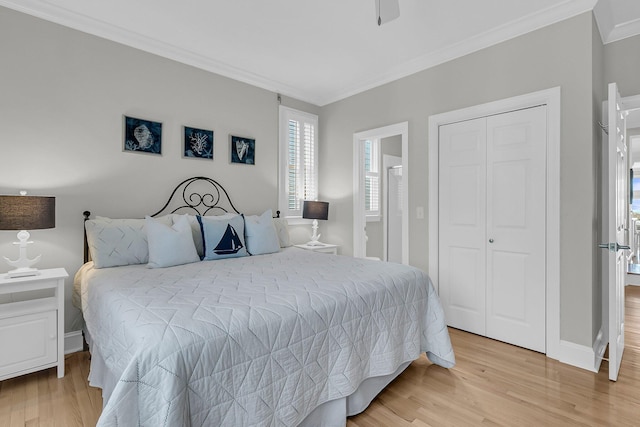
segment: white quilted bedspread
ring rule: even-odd
[[[425,351],[431,361],[445,367],[453,367],[455,360],[439,300],[426,274],[420,270],[402,265],[323,254],[290,248],[276,254],[203,262],[162,269],[148,269],[143,265],[99,269],[85,268],[81,272],[81,300],[87,329],[109,372],[117,378],[100,418],[98,426],[296,426],[319,404],[351,394],[365,378],[393,373],[401,363],[418,358]]]

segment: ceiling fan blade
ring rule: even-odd
[[[379,25],[392,21],[400,16],[399,4],[399,0],[374,0],[376,8],[376,15]]]

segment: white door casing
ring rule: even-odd
[[[581,361],[575,361],[567,347],[561,346],[560,333],[560,154],[561,124],[560,120],[561,92],[560,86],[545,90],[435,115],[429,117],[429,139],[428,154],[429,180],[428,184],[429,194],[428,228],[429,232],[429,274],[436,288],[439,288],[439,209],[438,205],[439,195],[439,127],[446,124],[542,105],[547,105],[546,204],[545,202],[546,237],[545,251],[546,263],[546,355],[551,358],[564,360],[577,366],[593,369]]]
[[[541,352],[545,351],[545,203],[546,106],[527,109],[441,126],[440,131],[439,246],[440,257],[439,274],[440,291],[448,322],[452,326]]]
[[[402,163],[405,180],[408,180],[409,169],[408,164],[409,154],[408,145],[408,121],[365,131],[354,133],[353,140],[353,188],[354,192],[353,203],[353,257],[366,257],[365,227],[366,223],[364,211],[364,162],[362,157],[364,141],[368,139],[380,139],[400,135],[402,148]],[[408,184],[402,187],[403,220],[402,225],[402,263],[409,265],[409,199]]]

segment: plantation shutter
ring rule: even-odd
[[[364,144],[364,154],[365,186],[365,215],[371,219],[380,217],[380,165],[379,144],[379,140],[366,140]]]
[[[287,131],[281,133],[281,149],[285,154],[286,159],[281,156],[285,170],[281,177],[281,185],[280,206],[281,214],[286,217],[302,217],[302,200],[317,200],[318,192],[317,163],[317,116],[284,107],[281,107],[281,124]]]

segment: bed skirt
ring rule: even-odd
[[[327,402],[321,405],[311,412],[299,426],[302,427],[333,427],[346,426],[346,417],[356,415],[364,411],[375,397],[391,382],[407,368],[411,362],[405,362],[393,373],[388,375],[369,378],[364,380],[356,391],[348,397]]]
[[[381,376],[365,379],[354,393],[347,397],[330,401],[319,406],[306,417],[299,427],[337,427],[346,426],[346,418],[363,412],[381,391],[410,365],[411,360],[400,365],[396,371],[388,375]],[[85,337],[91,352],[91,364],[89,376],[89,385],[102,389],[103,407],[105,406],[116,384],[116,376],[110,373],[99,351],[92,346],[91,338],[86,330]]]

